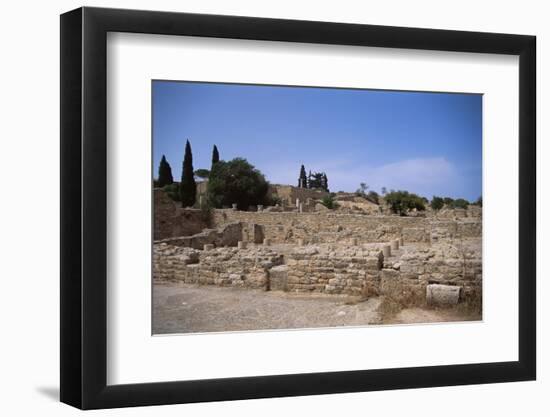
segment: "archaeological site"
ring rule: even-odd
[[[482,208],[476,204],[463,208],[443,208],[438,210],[410,211],[407,216],[393,213],[383,197],[376,203],[357,193],[335,193],[332,210],[322,203],[329,192],[285,185],[269,185],[278,204],[270,206],[259,205],[242,210],[236,207],[209,209],[183,208],[170,199],[162,189],[154,189],[153,283],[158,294],[156,332],[210,331],[424,322],[481,320],[482,268]],[[221,310],[197,326],[187,314],[202,314],[203,306],[197,305],[204,295],[207,290],[205,303],[218,303]],[[162,296],[167,286],[176,285],[182,297],[189,290],[189,297],[177,298],[179,313],[170,317],[170,296]],[[283,319],[289,308],[296,309],[293,320]],[[237,295],[232,305],[223,305]],[[246,316],[255,316],[250,323]],[[202,187],[198,183],[199,199]]]

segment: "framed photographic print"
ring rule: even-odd
[[[82,8],[61,15],[61,401],[85,409],[533,380],[536,374],[535,259],[535,37],[529,36],[226,16],[92,8]]]

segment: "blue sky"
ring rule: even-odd
[[[404,189],[430,198],[437,195],[474,200],[482,194],[482,99],[481,95],[270,86],[153,81],[153,159],[155,176],[163,153],[171,165],[174,179],[180,180],[185,141],[189,139],[193,150],[194,168],[210,168],[212,148],[216,143],[222,160],[244,157],[264,174],[271,183],[296,185],[301,163],[307,170],[327,172],[330,191],[355,191],[363,181],[379,193],[382,186],[388,189]]]

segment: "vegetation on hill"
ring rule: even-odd
[[[467,209],[470,203],[466,200],[462,198],[454,199],[448,197],[444,197],[433,196],[430,205],[433,210],[439,210],[445,207],[452,209],[459,208],[463,209]]]
[[[250,206],[261,204],[265,204],[267,192],[269,186],[263,174],[252,165],[245,159],[240,158],[236,158],[226,162],[221,160],[214,165],[210,173],[207,190],[209,204],[214,207],[220,208],[225,206],[229,207],[236,202],[238,209],[245,210]]]
[[[433,196],[430,205],[433,210],[438,210],[442,209],[445,205],[444,200],[442,197],[437,196]]]
[[[326,196],[321,199],[321,204],[328,208],[329,209],[336,209],[338,206],[338,204],[335,199],[333,194],[332,193]]]
[[[409,193],[408,191],[399,190],[397,191],[392,191],[386,194],[384,198],[393,213],[398,214],[402,216],[406,216],[410,211],[414,210],[421,211],[425,210],[425,202],[423,198],[413,193]]]

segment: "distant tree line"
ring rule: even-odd
[[[467,209],[469,205],[475,205],[482,206],[482,197],[479,197],[475,202],[471,203],[467,200],[462,198],[455,199],[448,197],[433,196],[429,206],[434,210],[439,210],[445,207],[450,208],[456,208]]]

